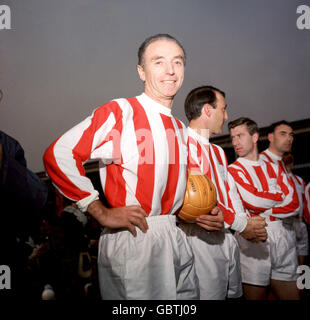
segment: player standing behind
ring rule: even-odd
[[[292,145],[294,139],[294,135],[293,130],[289,122],[282,120],[269,125],[268,133],[269,147],[260,154],[260,156],[263,160],[268,161],[279,164],[281,166],[288,176],[290,183],[294,185],[299,198],[300,204],[300,213],[297,217],[302,215],[303,209],[302,193],[304,192],[303,187],[301,184],[300,177],[296,177],[291,173],[290,175],[291,170],[286,166],[282,158],[285,153],[291,151]],[[297,239],[297,248],[299,264],[304,264],[305,256],[308,255],[308,235],[306,226],[302,222],[301,220],[295,220],[294,223]]]
[[[293,181],[295,185],[299,200],[300,206],[299,212],[294,221],[294,228],[295,228],[297,244],[298,262],[299,265],[304,265],[309,251],[309,243],[307,226],[304,222],[304,216],[303,218],[305,199],[305,188],[306,186],[304,180],[300,177],[296,175],[292,172],[292,168],[294,164],[294,158],[291,152],[284,152],[282,159],[287,170],[289,176]]]
[[[303,215],[305,220],[308,225],[310,225],[310,182],[306,185],[305,190],[305,199]]]
[[[258,241],[266,239],[265,221],[259,217],[248,220],[241,201],[233,182],[228,176],[226,156],[222,148],[209,142],[209,135],[222,133],[224,123],[227,118],[225,93],[218,89],[211,86],[203,86],[194,89],[189,93],[185,101],[185,111],[189,124],[188,130],[189,140],[189,170],[197,169],[210,178],[216,187],[218,200],[217,204],[223,211],[226,231],[222,228],[223,224],[218,226],[214,224],[224,221],[222,216],[213,211],[208,215],[204,217],[204,223],[209,226],[209,233],[196,224],[180,223],[180,227],[185,231],[192,246],[195,259],[195,266],[199,281],[201,299],[220,299],[241,297],[242,293],[239,253],[236,240],[228,228],[242,233],[246,238]]]
[[[299,207],[298,197],[288,180],[287,176],[279,165],[264,161],[259,158],[257,144],[259,136],[257,124],[249,118],[239,118],[228,124],[234,150],[239,157],[234,163],[229,166],[229,171],[235,180],[238,189],[245,206],[253,216],[259,215],[265,217],[267,224],[268,238],[266,242],[256,243],[250,242],[236,234],[240,249],[241,266],[243,287],[246,299],[267,299],[267,288],[270,284],[276,299],[299,299],[299,294],[296,286],[297,270],[296,234],[293,225],[293,216],[297,214]]]

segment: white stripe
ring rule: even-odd
[[[174,212],[181,207],[182,204],[184,199],[184,196],[179,196],[185,194],[186,186],[187,181],[186,181],[187,159],[188,153],[187,146],[183,144],[182,139],[181,133],[179,129],[175,119],[173,117],[172,120],[176,134],[178,143],[179,155],[179,172],[177,186],[174,200],[173,205],[170,212],[168,213],[172,213]],[[184,133],[186,132],[183,124],[182,122],[183,132]],[[188,137],[184,136],[185,142],[186,142]]]
[[[149,216],[158,215],[162,210],[161,203],[161,199],[165,191],[167,182],[168,175],[169,153],[169,148],[164,125],[161,117],[159,113],[153,111],[149,109],[144,109],[146,113],[149,120],[149,124],[151,129],[154,146],[154,153],[155,151],[154,160],[154,189],[152,203],[152,209]]]
[[[74,158],[71,150],[76,146],[84,132],[91,124],[92,115],[68,131],[58,140],[54,146],[54,155],[56,162],[60,169],[73,184],[78,188],[89,193],[94,194],[95,190],[90,179],[81,175],[76,165],[76,162]]]

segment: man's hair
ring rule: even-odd
[[[241,117],[239,118],[234,120],[228,123],[228,127],[229,131],[234,128],[241,125],[246,125],[249,133],[251,136],[255,133],[259,133],[259,130],[256,122],[249,118],[245,117]]]
[[[145,61],[144,60],[144,55],[147,48],[150,44],[158,40],[167,40],[175,42],[182,50],[184,54],[184,66],[186,62],[186,54],[184,49],[180,42],[175,38],[168,34],[156,34],[145,39],[143,43],[140,46],[138,52],[138,65],[139,65],[143,66]]]
[[[201,115],[201,110],[205,104],[209,104],[214,108],[218,107],[217,106],[216,102],[217,104],[216,92],[220,93],[225,99],[225,93],[219,89],[212,86],[203,86],[195,88],[194,89],[190,91],[185,100],[184,109],[185,107],[185,112],[186,116],[189,121],[196,119]]]
[[[294,157],[292,153],[293,152],[285,152],[282,157],[282,159],[285,165],[290,165],[294,163]]]
[[[290,127],[291,128],[292,128],[291,124],[288,121],[284,120],[280,120],[282,121],[278,121],[273,123],[269,126],[267,130],[267,134],[272,133],[274,133],[277,127],[281,125],[286,125]]]

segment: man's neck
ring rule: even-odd
[[[259,155],[258,150],[256,145],[253,150],[254,151],[252,151],[245,156],[242,158],[244,158],[251,161],[258,161],[259,159]]]
[[[212,135],[212,131],[204,126],[202,125],[201,120],[200,122],[198,118],[197,120],[191,120],[189,124],[189,127],[195,131],[195,132],[201,136],[206,139],[210,139],[211,135]]]
[[[170,109],[172,109],[174,97],[158,97],[153,95],[150,91],[145,88],[144,93],[150,98],[156,102]]]
[[[282,158],[283,154],[284,153],[282,153],[277,150],[271,145],[269,145],[268,149],[269,151],[277,156]]]

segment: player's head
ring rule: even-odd
[[[185,62],[186,58],[185,52],[181,44],[173,37],[167,34],[157,34],[157,35],[147,38],[141,45],[138,52],[138,60],[137,70],[140,78],[144,83],[144,91],[149,97],[163,105],[168,107],[172,107],[172,102],[174,97],[183,83]]]
[[[291,149],[294,137],[292,126],[291,127],[290,123],[284,120],[281,120],[270,125],[268,131],[269,149],[274,153],[282,157],[284,153],[287,152],[291,151]]]
[[[145,39],[143,43],[140,46],[138,50],[138,65],[142,66],[143,67],[145,63],[145,52],[148,46],[152,43],[159,40],[165,40],[174,42],[182,49],[183,53],[184,65],[186,64],[186,53],[182,45],[177,39],[172,36],[168,34],[156,34]]]
[[[259,130],[256,122],[246,117],[242,117],[228,123],[228,126],[233,146],[236,153],[239,157],[247,157],[252,154],[257,153],[257,144],[259,136]]]
[[[226,110],[227,106],[225,98],[225,92],[215,87],[211,86],[202,86],[194,89],[190,91],[185,100],[185,113],[187,118],[189,122],[194,121],[198,119],[204,128],[210,130],[210,134],[221,134],[223,130],[224,121],[228,120],[228,116]]]

